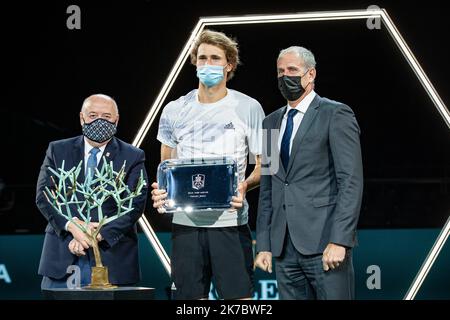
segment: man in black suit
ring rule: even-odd
[[[360,130],[353,112],[347,105],[318,96],[314,91],[314,82],[316,75],[314,55],[307,49],[300,47],[290,47],[280,52],[277,62],[278,86],[288,104],[264,118],[263,127],[268,132],[267,139],[263,144],[263,161],[257,222],[257,255],[255,265],[266,271],[272,272],[272,257],[275,257],[279,293],[281,299],[354,299],[354,275],[352,261],[352,249],[356,240],[356,230],[361,204],[363,184],[363,174],[359,136]],[[271,147],[270,140],[275,141]]]
[[[114,137],[119,117],[117,105],[113,99],[100,93],[89,97],[84,101],[80,114],[80,121],[83,132],[82,136],[56,141],[50,143],[38,178],[36,201],[37,206],[48,222],[45,232],[45,237],[38,274],[43,275],[42,288],[66,288],[67,266],[76,264],[80,266],[81,272],[81,285],[90,283],[91,266],[94,265],[94,258],[89,251],[90,244],[85,234],[73,223],[82,223],[78,216],[74,222],[69,222],[63,217],[59,215],[47,201],[43,193],[46,187],[52,188],[50,168],[56,169],[61,167],[64,160],[66,169],[76,166],[83,160],[83,166],[78,181],[83,182],[86,176],[98,165],[100,170],[104,157],[108,162],[113,161],[114,171],[119,171],[125,160],[126,184],[134,191],[142,169],[146,181],[148,181],[144,167],[145,155],[143,151]],[[103,226],[98,237],[103,262],[108,268],[110,283],[120,285],[131,285],[139,281],[140,275],[138,256],[138,243],[136,222],[144,211],[148,189],[144,187],[140,196],[133,200],[133,211]],[[116,215],[117,206],[113,199],[109,199],[102,205],[103,215]],[[96,228],[98,224],[98,218],[96,212],[91,212],[92,218],[91,228]],[[72,215],[77,215],[76,210],[72,210]]]

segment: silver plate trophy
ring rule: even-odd
[[[163,161],[158,167],[157,178],[159,189],[165,189],[168,194],[165,206],[166,211],[170,212],[183,211],[188,212],[193,211],[231,208],[230,202],[237,193],[238,181],[237,163],[232,157],[218,157],[216,158],[201,158],[179,159],[171,159]]]

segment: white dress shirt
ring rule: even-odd
[[[87,139],[85,137],[84,139],[85,143],[84,152],[84,166],[85,172],[84,170],[85,174],[87,169],[87,164],[89,156],[90,156],[90,152],[94,147],[90,145]],[[104,146],[99,147],[100,151],[98,152],[96,156],[97,158],[97,165],[100,164],[101,158],[103,154],[107,144],[102,145]]]
[[[303,98],[298,105],[294,108],[290,107],[288,103],[287,108],[282,120],[278,142],[278,147],[281,151],[281,144],[283,135],[286,127],[288,116],[288,112],[292,109],[299,110],[293,118],[293,130],[290,141],[289,148],[289,153],[291,153],[293,140],[305,114],[309,106],[315,97],[316,95],[315,91],[313,90]]]

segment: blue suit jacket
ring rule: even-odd
[[[71,234],[65,230],[66,219],[57,213],[47,201],[43,193],[46,186],[50,188],[52,184],[50,179],[51,173],[48,168],[60,168],[64,159],[66,170],[78,165],[80,161],[84,160],[84,139],[82,135],[74,138],[51,142],[48,147],[44,161],[41,167],[37,185],[36,205],[48,222],[45,232],[44,244],[38,274],[60,279],[66,275],[67,266],[74,264],[77,257],[69,252],[68,245],[73,238]],[[108,267],[110,282],[114,284],[130,284],[138,282],[140,278],[140,273],[138,255],[137,222],[144,210],[147,196],[147,186],[142,189],[142,195],[133,200],[133,211],[103,226],[100,232],[104,240],[99,243],[103,265]],[[113,161],[114,170],[119,171],[125,160],[126,182],[130,189],[134,190],[142,169],[146,181],[148,181],[144,165],[145,155],[143,151],[114,137],[107,145],[103,154],[107,161]],[[109,215],[116,213],[116,203],[111,199],[104,203],[102,209],[104,214]],[[84,181],[84,170],[81,171],[78,181]],[[92,221],[98,221],[97,214],[93,213]],[[72,215],[77,216],[76,210],[72,210]],[[94,263],[93,254],[90,262]],[[103,158],[98,167],[103,163]]]

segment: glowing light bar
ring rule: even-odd
[[[404,300],[413,300],[430,270],[448,238],[450,233],[450,217],[449,217],[444,227],[441,231],[438,237],[428,255],[421,267],[412,284],[404,298]]]
[[[350,10],[337,11],[302,13],[266,15],[247,15],[235,17],[205,17],[200,19],[199,23],[205,24],[206,26],[211,25],[247,24],[257,23],[259,24],[268,23],[312,21],[335,20],[366,19],[380,16],[382,10]]]
[[[170,276],[171,273],[171,268],[170,259],[167,254],[164,248],[159,240],[150,224],[146,218],[145,215],[141,215],[143,216],[139,219],[139,223],[144,232],[158,256],[166,271]]]
[[[450,113],[429,79],[428,78],[420,65],[412,52],[390,18],[386,11],[382,9],[381,14],[382,20],[390,33],[395,42],[410,65],[421,83],[434,104],[440,113],[449,128],[450,128]]]

